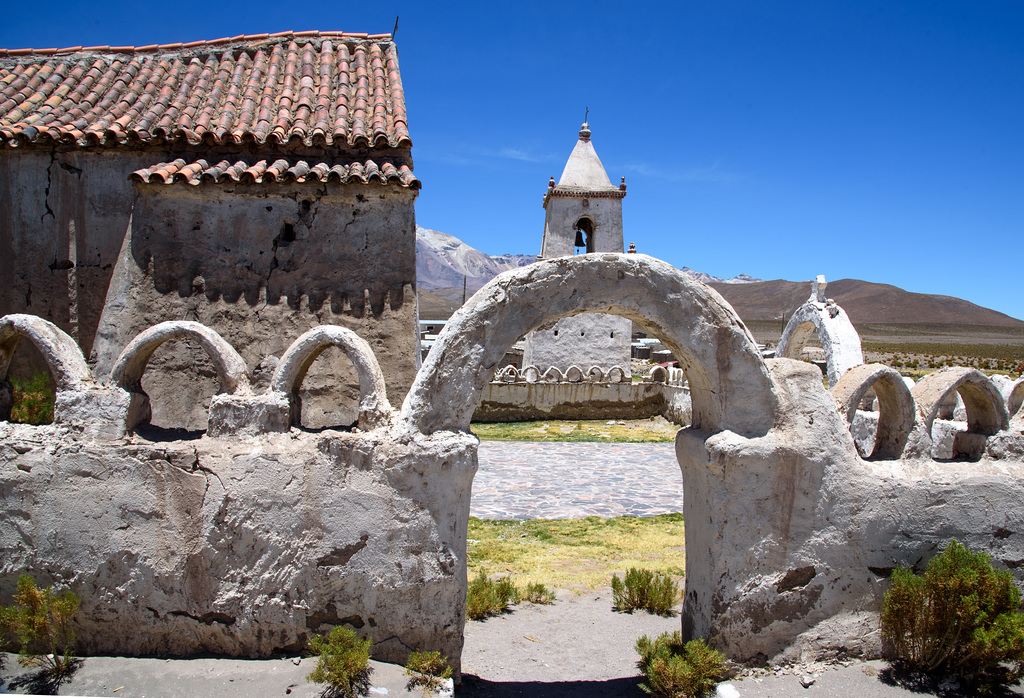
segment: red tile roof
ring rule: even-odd
[[[237,37],[199,42],[140,47],[75,47],[60,49],[0,49],[0,147],[58,143],[81,146],[178,143],[228,145],[245,143],[344,148],[411,148],[396,48],[390,36],[313,31]]]
[[[222,160],[218,162],[212,162],[202,159],[190,162],[180,158],[171,162],[162,163],[132,172],[131,179],[138,182],[154,184],[171,184],[181,182],[194,185],[206,182],[240,182],[257,184],[275,182],[318,182],[361,183],[366,184],[377,181],[383,184],[394,182],[408,188],[419,189],[421,185],[407,164],[400,159],[367,160],[333,165],[326,162],[280,158],[275,160],[267,159]]]

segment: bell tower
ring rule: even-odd
[[[592,144],[590,126],[585,122],[558,182],[550,179],[543,203],[546,213],[540,259],[600,252],[623,252],[622,200],[626,194],[625,177],[618,186],[612,184]],[[627,319],[610,315],[589,313],[559,320],[552,328],[535,331],[527,336],[523,362],[525,366],[534,365],[543,373],[553,366],[564,374],[570,366],[577,366],[585,373],[595,365],[606,373],[613,367],[620,367],[629,377],[631,322]]]
[[[618,187],[612,184],[591,142],[591,133],[588,124],[584,123],[579,133],[579,138],[556,185],[553,176],[549,181],[543,204],[546,211],[541,257],[546,258],[593,252],[623,252],[622,200],[627,192],[623,177]]]

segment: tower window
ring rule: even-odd
[[[575,224],[575,233],[574,254],[591,253],[595,251],[594,246],[594,225],[592,219],[585,217],[581,217]]]

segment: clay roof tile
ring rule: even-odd
[[[184,183],[192,185],[230,181],[252,184],[265,184],[290,181],[303,182],[371,183],[396,184],[404,188],[419,189],[421,185],[404,159],[385,158],[379,161],[370,158],[343,163],[331,163],[321,160],[279,158],[271,162],[265,159],[228,161],[222,160],[214,165],[203,159],[188,163],[180,158],[171,162],[158,164],[134,171],[129,178],[136,182],[154,184]]]
[[[182,139],[192,144],[293,143],[338,148],[406,148],[411,147],[396,51],[390,35],[305,31],[241,36],[204,41],[135,47],[71,47],[59,49],[0,49],[0,148],[27,145],[53,139],[82,147],[117,146],[131,140],[147,145]]]

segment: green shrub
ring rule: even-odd
[[[12,404],[10,421],[28,424],[44,424],[52,422],[55,399],[55,390],[49,372],[36,372],[31,379],[23,379],[15,378],[11,379],[12,389]]]
[[[407,687],[407,691],[420,686],[426,694],[441,692],[444,687],[444,682],[452,677],[452,668],[444,657],[437,651],[422,652],[414,651],[409,655],[405,668],[406,675],[410,677]]]
[[[507,611],[509,606],[520,601],[520,594],[510,577],[505,577],[497,581],[490,580],[482,570],[475,579],[469,582],[467,593],[467,616],[475,621]]]
[[[918,575],[908,569],[896,569],[892,575],[892,585],[884,598],[881,614],[882,637],[890,642],[896,656],[913,669],[943,674],[957,674],[968,684],[977,683],[982,687],[990,681],[1017,682],[1024,674],[1024,615],[1019,612],[1021,598],[1010,571],[995,571],[985,553],[972,553],[954,539],[942,554],[932,559],[924,575]]]
[[[74,667],[74,645],[75,635],[72,624],[80,604],[79,597],[69,590],[58,595],[53,592],[53,586],[38,590],[32,576],[23,573],[19,578],[14,598],[16,605],[4,609],[0,617],[0,628],[4,628],[5,640],[12,634],[16,639],[13,644],[18,650],[20,664],[27,667],[40,667],[51,679],[60,679],[69,675]]]
[[[318,635],[313,637],[309,644],[311,652],[318,655],[318,663],[314,670],[307,678],[307,682],[325,683],[328,687],[326,695],[333,695],[351,698],[367,694],[370,683],[369,679],[372,669],[369,665],[370,639],[359,639],[353,630],[342,626],[335,626],[326,637]]]
[[[646,634],[636,641],[635,648],[640,657],[638,664],[646,680],[638,685],[645,693],[666,698],[695,698],[708,694],[725,675],[725,658],[722,653],[709,647],[703,639],[691,640],[684,645],[679,630],[672,633],[664,633],[652,641]]]
[[[659,615],[671,615],[673,608],[680,596],[679,587],[670,576],[636,568],[630,568],[625,575],[624,581],[614,574],[611,583],[615,609],[628,612],[638,609],[646,610]]]
[[[553,603],[555,599],[555,594],[542,583],[530,582],[521,593],[522,600],[532,603],[544,605]]]

